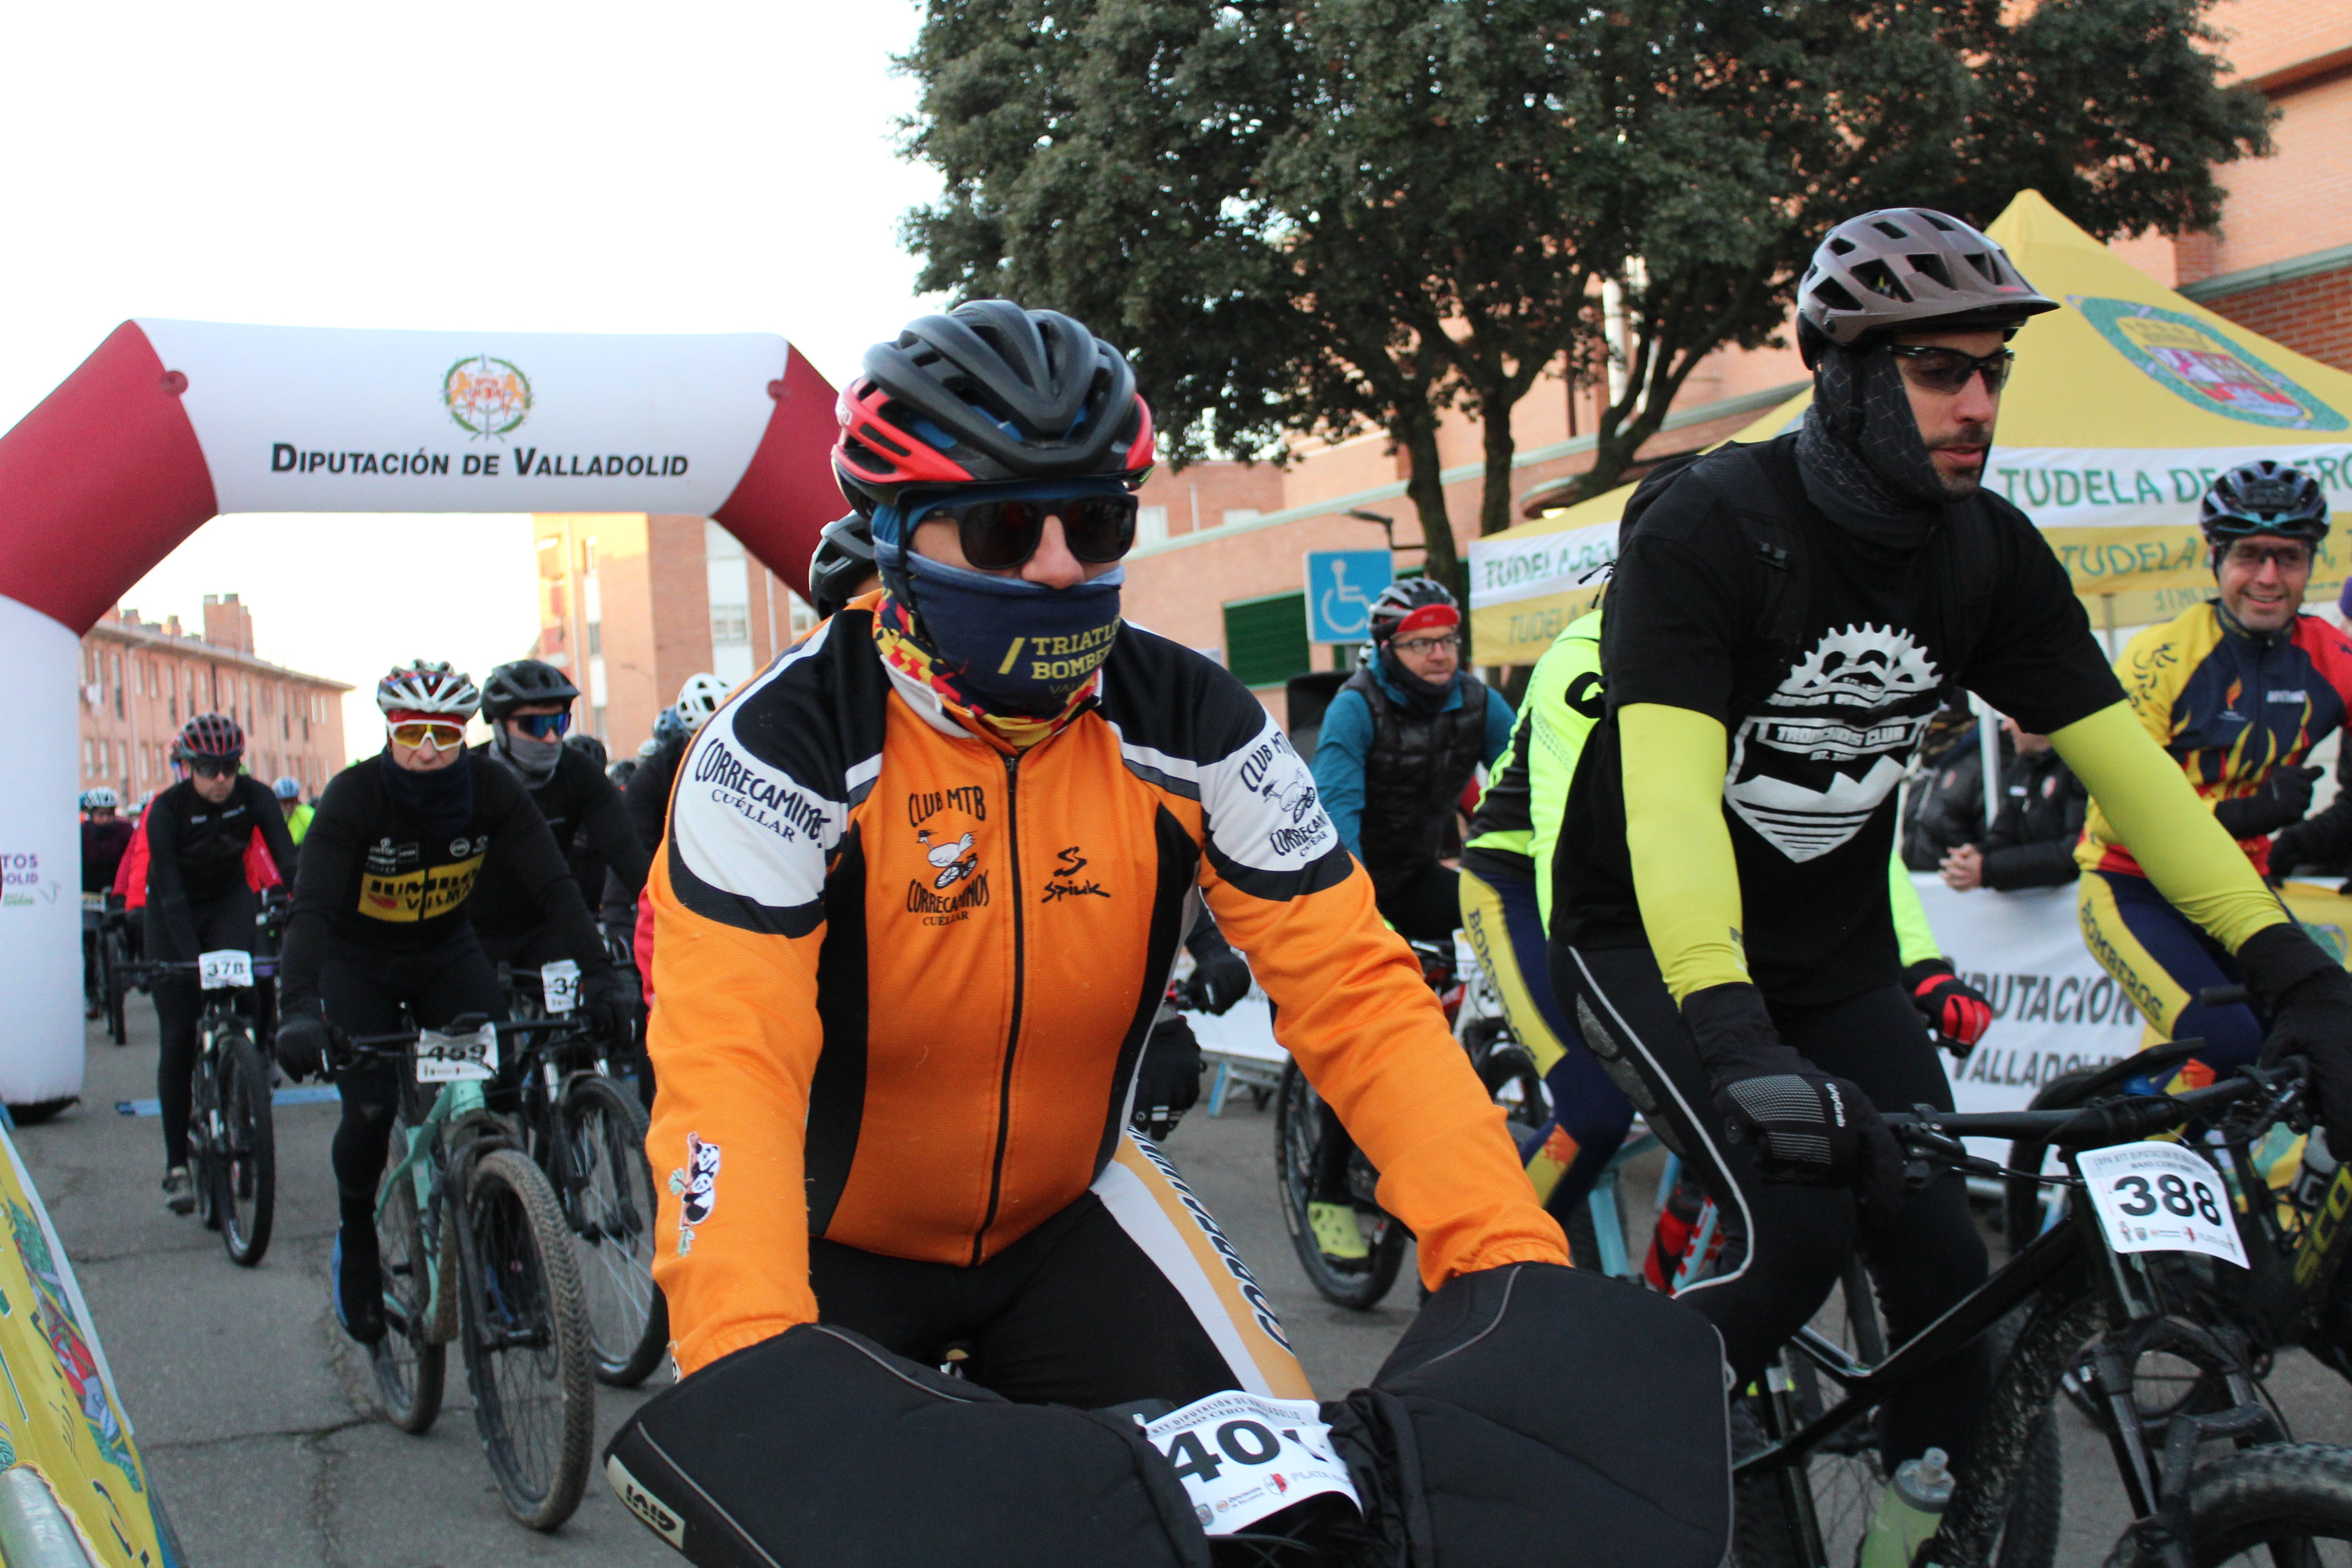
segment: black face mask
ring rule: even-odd
[[[1412,706],[1422,711],[1433,711],[1442,706],[1459,683],[1461,673],[1459,669],[1441,682],[1433,682],[1416,675],[1404,666],[1391,643],[1382,643],[1379,651],[1381,672],[1405,696]]]
[[[472,757],[464,754],[446,767],[424,773],[402,768],[394,762],[388,748],[380,756],[380,766],[387,795],[419,822],[428,834],[436,837],[455,836],[469,826],[473,813]]]
[[[1942,506],[1952,499],[1923,443],[1895,357],[1884,353],[1854,353],[1831,345],[1816,366],[1814,400],[1805,416],[1798,444],[1800,472],[1809,499],[1836,523],[1859,536],[1897,548],[1916,548],[1940,519]]]

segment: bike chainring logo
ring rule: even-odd
[[[527,376],[511,362],[482,354],[457,361],[445,374],[441,397],[453,420],[478,437],[502,437],[519,427],[529,415],[534,398]]]

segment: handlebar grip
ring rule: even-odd
[[[2232,984],[2201,988],[2198,994],[2199,1005],[2209,1008],[2252,1004],[2253,998],[2249,988],[2243,984]]]

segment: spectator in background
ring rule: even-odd
[[[1918,771],[1910,783],[1902,827],[1902,859],[1908,869],[1926,873],[1939,870],[1947,855],[1960,845],[1978,843],[1985,837],[1987,819],[1983,797],[1983,769],[1976,719],[1963,700],[1936,714],[1919,749]],[[2005,768],[2012,754],[2007,732],[2001,736],[2001,762]]]
[[[1981,846],[1964,842],[1946,853],[1938,868],[1948,887],[1965,891],[1982,887],[2002,891],[2071,884],[2081,873],[2074,853],[2088,809],[2088,791],[2056,753],[2047,737],[2023,731],[2005,718],[2002,726],[2016,753],[2003,772],[1999,812]]]

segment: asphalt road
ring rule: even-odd
[[[343,1339],[326,1306],[327,1265],[334,1221],[327,1150],[336,1113],[331,1103],[278,1108],[279,1176],[276,1237],[259,1268],[232,1266],[215,1235],[162,1208],[159,1123],[115,1114],[115,1102],[155,1094],[152,1009],[133,998],[131,1046],[116,1049],[92,1030],[84,1104],[17,1137],[79,1272],[148,1464],[196,1568],[481,1568],[521,1563],[674,1564],[679,1560],[624,1511],[598,1480],[570,1523],[547,1536],[522,1530],[505,1515],[476,1439],[461,1370],[452,1362],[448,1406],[430,1435],[414,1438],[377,1417],[365,1361]],[[1383,1306],[1363,1314],[1329,1306],[1306,1286],[1281,1221],[1272,1182],[1272,1118],[1238,1095],[1219,1121],[1196,1111],[1170,1141],[1169,1151],[1253,1266],[1285,1321],[1318,1391],[1328,1398],[1368,1381],[1410,1318],[1415,1298],[1409,1273]],[[2126,1520],[2105,1442],[2065,1411],[2066,1565],[2100,1563]],[[2284,1359],[2270,1384],[2302,1439],[2352,1443],[2352,1389],[2298,1354]],[[602,1438],[667,1376],[661,1373],[643,1393],[599,1389]]]

